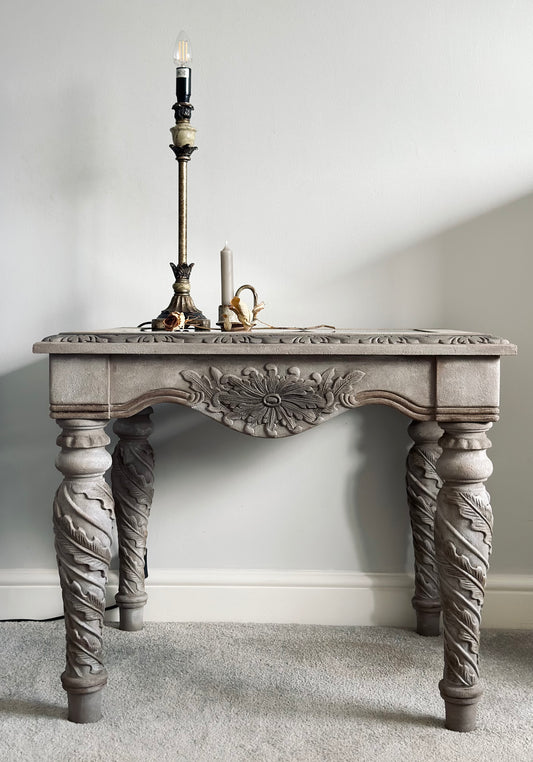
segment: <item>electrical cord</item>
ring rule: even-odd
[[[44,619],[21,618],[9,619],[4,619],[0,620],[0,623],[9,622],[48,622],[59,621],[65,618],[64,614],[53,617]],[[145,549],[144,556],[144,578],[147,579],[149,575],[148,572],[148,562],[147,558],[148,556],[147,549]],[[116,603],[105,608],[104,611],[108,611],[113,610],[119,607]]]
[[[15,622],[13,623],[22,622],[51,622],[63,620],[65,618],[64,614],[53,617],[44,619],[19,618],[13,619],[4,619],[0,620],[0,623],[9,622]],[[118,608],[118,604],[114,604],[105,608],[105,611],[109,611]]]
[[[328,324],[322,324],[314,326],[308,326],[300,327],[296,326],[292,327],[286,326],[274,326],[264,322],[264,321],[258,319],[257,322],[263,324],[260,326],[254,326],[254,330],[267,330],[271,329],[276,330],[288,330],[307,331],[325,329],[336,330],[336,327]],[[136,327],[142,331],[146,331],[151,330],[151,321],[145,321]],[[195,328],[202,328],[202,330],[210,330],[199,326]],[[194,326],[189,326],[190,328]]]

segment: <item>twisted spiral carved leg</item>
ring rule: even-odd
[[[481,612],[492,540],[492,514],[489,495],[484,484],[492,472],[492,464],[485,452],[491,445],[486,433],[492,424],[472,423],[450,423],[441,425],[445,432],[440,441],[443,451],[436,468],[444,483],[438,495],[435,537],[443,612],[444,634],[444,675],[439,686],[446,708],[446,728],[458,731],[474,730],[476,723],[476,706],[482,692],[478,683],[479,675],[478,664]]]
[[[119,591],[115,597],[120,609],[120,628],[129,631],[141,630],[143,626],[143,609],[147,599],[145,588],[145,557],[149,515],[154,490],[153,483],[154,456],[148,438],[152,431],[152,425],[150,419],[152,408],[148,408],[140,413],[129,418],[117,420],[112,428],[120,438],[113,453],[112,484],[115,501],[119,546],[120,571],[119,580]]]
[[[440,633],[440,615],[441,609],[438,574],[434,540],[434,524],[437,496],[442,483],[436,471],[436,465],[442,450],[438,444],[443,431],[435,421],[413,422],[407,428],[414,443],[408,455],[406,482],[415,558],[415,594],[412,600],[417,620],[417,632],[422,635],[434,636]]]
[[[65,477],[55,496],[53,511],[56,550],[65,614],[66,638],[66,666],[61,682],[68,695],[69,721],[83,723],[97,721],[101,715],[101,690],[107,681],[107,673],[102,661],[102,634],[105,605],[105,588],[110,559],[113,518],[113,501],[111,492],[103,477],[111,462],[111,457],[105,447],[110,441],[104,430],[105,421],[72,419],[57,422],[63,429],[56,442],[62,447],[55,464]]]

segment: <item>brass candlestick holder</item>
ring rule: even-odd
[[[174,294],[168,307],[162,311],[158,317],[152,320],[151,326],[152,330],[168,330],[165,320],[173,313],[183,313],[185,317],[185,326],[199,330],[210,330],[210,322],[196,306],[191,295],[190,274],[194,263],[187,264],[187,167],[193,152],[198,149],[194,146],[196,130],[190,124],[193,107],[189,102],[174,104],[173,108],[175,115],[175,126],[171,128],[173,142],[170,146],[178,162],[178,264],[170,263],[175,280],[173,287]]]

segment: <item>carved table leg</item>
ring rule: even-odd
[[[149,515],[153,494],[153,479],[154,457],[148,438],[152,431],[150,416],[152,409],[148,408],[140,413],[129,418],[117,420],[112,428],[120,438],[113,453],[112,484],[115,504],[119,545],[120,568],[119,589],[116,599],[120,609],[120,629],[134,631],[143,629],[143,609],[147,599],[145,588],[145,557]]]
[[[436,465],[441,452],[438,442],[443,432],[439,425],[434,421],[417,422],[413,420],[408,429],[409,433],[414,442],[407,459],[407,474],[406,478],[407,494],[413,538],[415,561],[415,594],[412,600],[417,620],[417,632],[422,635],[434,636],[440,633],[440,616],[441,608],[437,566],[434,541],[434,523],[437,495],[442,482],[436,471]]]
[[[492,514],[489,495],[483,484],[492,472],[492,464],[485,452],[491,445],[486,433],[492,424],[474,423],[449,423],[441,425],[445,432],[440,441],[443,451],[436,468],[444,483],[438,495],[435,538],[443,611],[444,633],[444,675],[439,686],[446,708],[446,728],[458,731],[474,730],[476,723],[476,706],[482,692],[478,683],[479,675],[478,663],[481,614],[492,539]]]
[[[62,676],[63,687],[68,693],[69,720],[77,723],[96,722],[101,716],[101,690],[107,681],[107,673],[101,659],[103,619],[105,604],[105,588],[110,559],[113,516],[113,502],[111,492],[103,477],[111,462],[111,457],[104,447],[111,441],[104,430],[105,421],[73,419],[58,422],[63,430],[56,442],[62,448],[55,465],[65,476],[55,496],[53,512],[57,559],[65,612],[66,640],[66,668]]]

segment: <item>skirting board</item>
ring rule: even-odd
[[[413,577],[408,574],[367,574],[351,572],[318,571],[182,569],[151,569],[147,584],[149,598],[145,611],[145,621],[169,621],[258,622],[364,626],[368,625],[413,627],[415,619],[411,604]],[[0,570],[0,619],[46,619],[63,613],[57,571],[33,569]],[[483,614],[483,626],[489,628],[533,629],[533,575],[489,575]],[[117,587],[117,572],[111,572],[108,587],[108,605],[112,605]],[[110,621],[118,620],[117,610],[110,610],[107,615]]]

